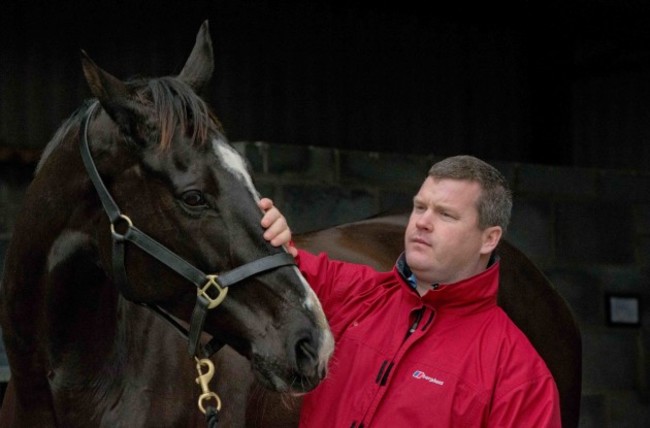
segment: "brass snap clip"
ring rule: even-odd
[[[206,410],[204,404],[204,402],[211,399],[215,400],[217,412],[221,410],[221,401],[218,395],[209,389],[209,384],[215,372],[214,365],[211,360],[205,358],[200,360],[195,357],[197,363],[196,367],[199,376],[196,379],[196,383],[200,385],[202,392],[198,400],[198,407],[203,414],[206,414]],[[202,368],[207,366],[207,371],[203,372]]]

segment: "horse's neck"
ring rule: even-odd
[[[26,265],[25,260],[38,262],[29,264],[29,270],[38,272],[22,290],[17,287],[15,294],[24,294],[27,287],[32,295],[47,297],[36,302],[40,307],[35,310],[40,325],[47,326],[47,353],[52,365],[65,364],[70,353],[79,353],[79,358],[89,363],[75,367],[73,362],[69,369],[89,371],[102,370],[101,366],[106,360],[113,370],[128,370],[128,362],[124,362],[122,356],[157,348],[150,342],[148,334],[159,326],[160,322],[151,321],[154,317],[150,311],[124,301],[106,271],[106,264],[110,265],[110,254],[100,254],[100,248],[107,248],[110,252],[109,224],[105,213],[98,202],[96,192],[83,166],[75,139],[67,139],[60,144],[40,166],[26,196],[23,223],[16,226],[21,243],[16,253],[16,265]],[[103,153],[110,149],[110,144],[102,139],[93,139],[93,149]],[[35,252],[30,248],[33,235],[42,239]],[[110,164],[112,168],[126,168],[116,160]],[[83,352],[96,359],[83,358]],[[112,156],[117,159],[128,158],[123,156]]]
[[[161,327],[161,323],[149,310],[128,301],[120,296],[111,282],[102,283],[87,283],[88,291],[77,295],[74,302],[59,308],[50,308],[51,313],[50,320],[54,329],[59,330],[49,349],[52,356],[53,369],[51,380],[54,387],[70,385],[72,379],[79,383],[91,382],[95,379],[111,379],[111,383],[102,387],[119,389],[121,381],[126,381],[132,385],[149,382],[145,378],[149,369],[142,361],[150,357],[160,358],[164,354],[164,348],[178,349],[178,345],[168,343],[176,339],[173,331]],[[59,297],[70,296],[70,292],[61,293]],[[167,352],[170,359],[176,359],[171,353]]]
[[[76,244],[68,243],[74,248],[67,248],[73,253],[61,255],[66,258],[53,267],[52,252],[49,258],[49,267],[46,279],[47,292],[50,297],[47,302],[47,321],[50,326],[50,354],[56,369],[56,365],[64,363],[71,354],[77,354],[80,359],[84,355],[103,356],[111,352],[117,335],[118,295],[105,273],[98,264],[93,243],[87,235],[78,234]],[[96,368],[86,365],[78,368],[92,370]],[[68,241],[73,240],[75,235],[67,237]]]
[[[177,418],[193,405],[194,379],[193,362],[184,352],[185,346],[179,346],[180,337],[147,309],[127,301],[118,295],[114,298],[101,301],[112,308],[100,309],[86,329],[89,335],[82,334],[77,344],[71,339],[67,346],[65,356],[50,374],[50,384],[57,407],[76,409],[63,416],[63,422],[70,426],[85,426],[91,420],[104,426],[122,426],[124,419],[129,420],[129,427],[149,426],[147,422],[153,420],[163,414],[168,414],[170,419],[162,424],[179,424]],[[170,383],[169,372],[179,378]],[[103,414],[101,422],[91,419]],[[131,413],[133,409],[142,409],[135,414]]]

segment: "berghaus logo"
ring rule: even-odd
[[[437,379],[437,378],[426,375],[423,371],[417,370],[412,374],[413,379],[414,378],[420,380],[424,380],[429,382],[440,386],[444,385],[444,381]]]

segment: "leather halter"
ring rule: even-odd
[[[197,300],[193,311],[189,332],[168,313],[157,305],[144,302],[135,302],[152,310],[168,322],[184,337],[189,341],[188,351],[191,356],[196,356],[200,337],[208,310],[217,307],[226,296],[229,287],[255,275],[283,266],[295,265],[295,261],[290,254],[283,252],[258,259],[221,274],[206,274],[137,228],[128,217],[120,212],[119,208],[104,184],[92,158],[88,141],[88,128],[91,118],[100,102],[95,102],[88,110],[82,122],[79,141],[81,156],[87,172],[97,192],[103,207],[111,223],[112,247],[112,264],[114,281],[128,299],[128,279],[124,262],[125,242],[131,242],[179,274],[197,287]],[[210,356],[223,346],[215,338],[200,349],[202,356]],[[118,223],[127,228],[123,234],[115,229]]]

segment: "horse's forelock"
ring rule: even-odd
[[[157,120],[160,131],[160,147],[163,151],[170,146],[176,127],[180,126],[183,130],[190,130],[193,144],[200,146],[206,144],[208,132],[212,126],[221,127],[205,102],[186,84],[172,77],[163,77],[147,81],[146,90],[150,96],[153,109],[157,112]]]

